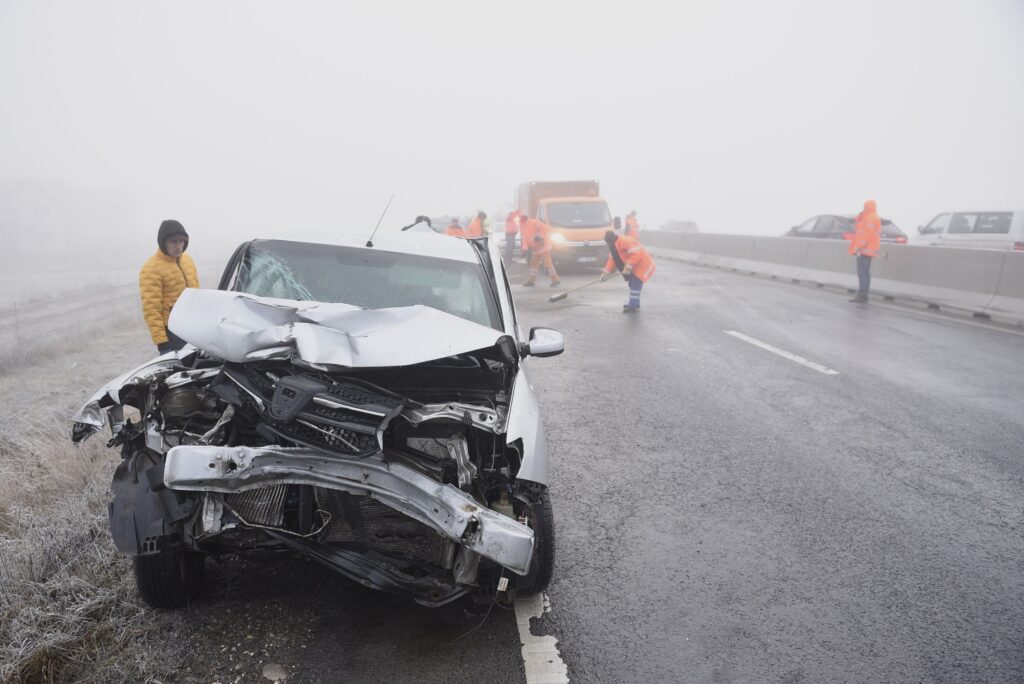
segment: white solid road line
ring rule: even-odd
[[[522,647],[522,656],[524,663],[527,684],[567,684],[569,680],[566,666],[560,657],[557,647],[557,639],[552,636],[533,636],[530,631],[530,618],[539,618],[546,612],[550,611],[550,604],[546,594],[536,594],[528,597],[516,599],[514,603],[516,620]]]
[[[783,350],[779,349],[757,339],[736,331],[725,330],[725,333],[787,359],[827,375],[840,375],[838,371]]]
[[[1018,336],[1024,336],[1024,331],[1016,330],[992,324],[987,324],[972,320],[967,320],[954,314],[948,314],[934,313],[930,311],[921,310],[907,306],[901,306],[897,305],[872,302],[871,307],[881,308],[930,318],[946,322],[949,322],[981,328],[997,332],[1005,333]]]

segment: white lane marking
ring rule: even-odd
[[[726,330],[725,333],[794,362],[802,365],[824,374],[829,375],[838,375],[841,374],[837,371],[789,352],[779,349],[757,339],[736,331],[732,331]]]
[[[553,636],[533,636],[530,631],[530,618],[540,618],[546,612],[550,612],[550,603],[546,594],[535,594],[535,595],[517,599],[514,604],[517,625],[522,646],[522,657],[524,662],[527,684],[568,684],[569,680],[566,667],[559,654],[557,647],[557,639]]]

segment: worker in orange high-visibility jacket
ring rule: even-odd
[[[458,218],[453,218],[445,230],[445,235],[462,238],[466,238],[466,233],[460,224]]]
[[[640,305],[640,297],[643,286],[653,275],[656,267],[653,259],[647,251],[636,239],[626,235],[618,236],[612,231],[606,231],[605,240],[609,248],[610,255],[602,271],[601,280],[606,280],[616,271],[621,272],[629,287],[629,299],[627,304],[623,306],[622,313],[638,313]]]
[[[505,254],[506,262],[511,264],[514,258],[516,236],[519,231],[519,225],[521,213],[517,210],[512,210],[507,216],[505,222]]]
[[[551,228],[545,223],[537,219],[526,219],[521,230],[524,235],[530,235],[531,255],[529,266],[529,276],[524,285],[532,288],[535,284],[540,264],[542,263],[551,279],[550,287],[557,287],[560,283],[560,279],[556,271],[551,258]]]
[[[856,296],[848,301],[855,303],[867,303],[871,277],[870,272],[872,260],[879,254],[881,233],[881,224],[875,200],[866,200],[862,211],[855,219],[855,231],[850,237],[849,254],[856,256],[859,286]]]
[[[520,218],[520,248],[525,261],[528,265],[532,257],[533,236],[534,238],[536,220],[530,218],[524,213]]]
[[[625,228],[624,235],[631,237],[638,240],[639,238],[639,224],[636,215],[636,211],[632,210],[627,216],[625,223]]]
[[[479,211],[466,230],[466,237],[471,238],[484,237],[484,222],[487,218],[485,212]]]

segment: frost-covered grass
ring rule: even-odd
[[[79,447],[69,442],[70,416],[77,404],[106,380],[144,354],[144,332],[126,328],[101,337],[79,339],[49,348],[49,353],[0,374],[0,645],[0,682],[149,681],[165,678],[175,640],[164,632],[169,621],[154,620],[136,596],[130,562],[115,552],[109,537],[106,508],[110,477],[120,455],[106,447],[103,433]],[[89,361],[97,358],[100,368]]]
[[[13,434],[5,427],[0,434],[2,442],[0,529],[0,680],[7,681],[142,681],[148,674],[144,663],[119,656],[145,632],[142,612],[133,595],[130,566],[114,553],[106,528],[105,500],[111,457],[93,446],[80,451],[65,444],[67,438],[50,426],[38,426],[24,434]]]

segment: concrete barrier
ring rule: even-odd
[[[995,293],[986,310],[991,316],[1014,317],[1024,321],[1024,252],[1002,252],[1004,258],[1000,275]]]
[[[988,315],[1024,325],[1024,253],[1000,251],[884,244],[872,267],[872,293]],[[659,247],[670,250],[674,257],[698,264],[791,280],[852,289],[857,288],[856,265],[845,241],[801,238],[678,233],[647,231],[641,239],[657,256]]]

